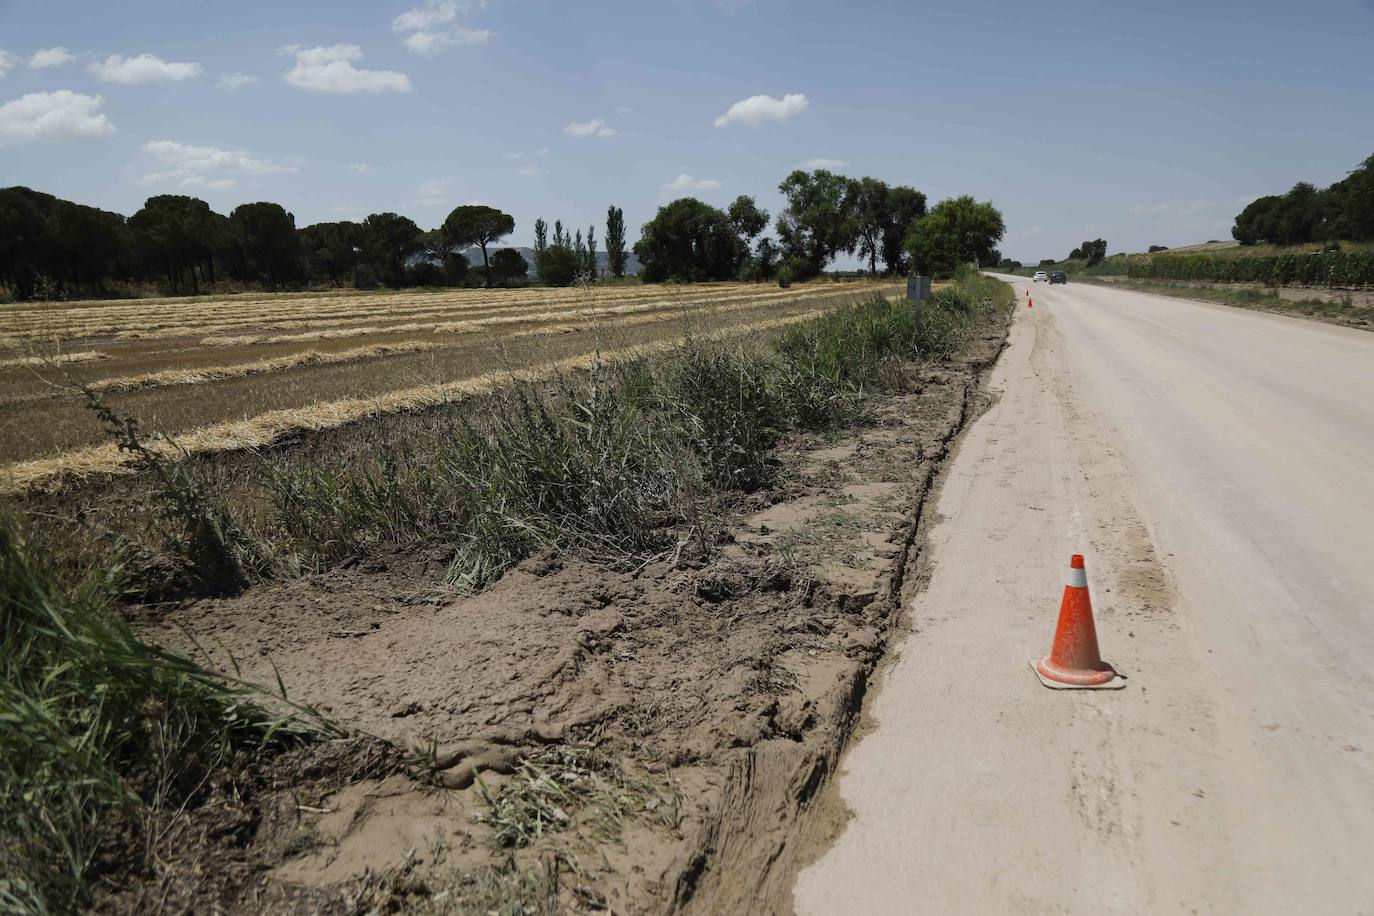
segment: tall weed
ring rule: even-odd
[[[275,713],[256,703],[257,689],[209,672],[188,659],[141,642],[121,618],[107,610],[99,580],[76,590],[64,588],[52,566],[32,547],[18,522],[0,517],[0,911],[70,911],[89,901],[97,862],[116,836],[141,838],[149,813],[185,802],[204,791],[208,776],[235,752],[304,740],[325,723],[296,718],[293,711]]]

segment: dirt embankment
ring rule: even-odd
[[[279,761],[254,792],[218,797],[173,819],[159,872],[110,896],[109,908],[358,912],[404,904],[435,912],[523,911],[770,912],[790,910],[790,882],[828,815],[816,804],[857,718],[872,673],[899,621],[902,597],[922,582],[923,510],[951,442],[978,408],[981,376],[1003,346],[1005,326],[998,320],[953,364],[908,368],[896,394],[875,401],[865,424],[837,438],[805,437],[787,444],[778,486],[746,498],[724,532],[707,519],[682,534],[681,547],[632,570],[612,571],[586,560],[544,554],[526,561],[480,596],[457,596],[442,588],[448,553],[442,548],[369,558],[348,569],[257,588],[234,599],[199,602],[141,623],[153,639],[236,665],[246,679],[275,684],[361,734]],[[703,555],[692,546],[704,536],[722,548]]]

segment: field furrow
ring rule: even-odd
[[[786,290],[746,283],[558,290],[480,290],[417,294],[373,294],[194,303],[145,301],[58,309],[51,306],[7,316],[0,330],[27,336],[43,320],[47,340],[86,342],[64,353],[57,344],[0,352],[0,461],[0,490],[13,493],[64,473],[82,474],[118,470],[123,459],[76,393],[77,382],[97,391],[111,406],[191,452],[258,447],[295,432],[328,428],[378,414],[427,407],[527,375],[555,372],[664,347],[688,334],[742,334],[787,325],[874,293],[896,293],[893,283],[826,283]],[[196,312],[207,319],[190,323]]]

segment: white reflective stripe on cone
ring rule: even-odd
[[[1071,567],[1070,570],[1067,584],[1071,587],[1082,588],[1087,588],[1086,572],[1084,568],[1075,568]]]

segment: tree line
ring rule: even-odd
[[[1286,194],[1263,196],[1249,203],[1236,218],[1232,231],[1233,238],[1245,245],[1263,242],[1279,245],[1331,242],[1339,240],[1365,241],[1374,239],[1374,155],[1371,155],[1342,180],[1322,190],[1307,182],[1298,182]]]
[[[322,284],[360,288],[463,285],[477,281],[463,252],[472,248],[480,252],[480,281],[490,285],[525,279],[529,266],[517,250],[492,248],[515,229],[513,217],[488,206],[457,206],[439,227],[425,232],[408,217],[389,212],[372,214],[361,221],[322,222],[298,229],[293,215],[274,202],[240,204],[226,216],[213,211],[205,201],[184,195],[154,195],[129,218],[21,187],[0,189],[0,280],[19,300],[107,293],[111,284],[155,283],[171,294],[193,294],[223,279],[275,290]]]
[[[0,282],[19,299],[108,295],[113,284],[152,283],[172,294],[192,294],[225,280],[276,290],[324,284],[362,288],[524,283],[531,266],[519,251],[499,245],[515,231],[514,217],[491,206],[465,205],[454,208],[439,227],[424,231],[408,217],[390,212],[372,214],[360,221],[324,222],[298,228],[293,214],[272,201],[245,203],[223,216],[198,197],[155,195],[129,218],[21,187],[0,189]],[[609,206],[604,229],[605,269],[600,266],[596,225],[567,230],[560,221],[535,220],[534,271],[540,283],[565,287],[580,278],[624,277],[630,250],[640,260],[643,281],[804,280],[819,276],[840,254],[860,257],[873,274],[902,275],[912,270],[947,277],[962,263],[995,264],[1004,227],[999,211],[968,196],[945,201],[928,210],[923,192],[869,177],[854,179],[820,169],[792,172],[778,185],[786,204],[773,223],[776,239],[765,236],[771,216],[744,194],[722,210],[689,196],[666,203],[642,229],[637,243],[628,246],[622,209]],[[468,251],[481,263],[469,263]]]

